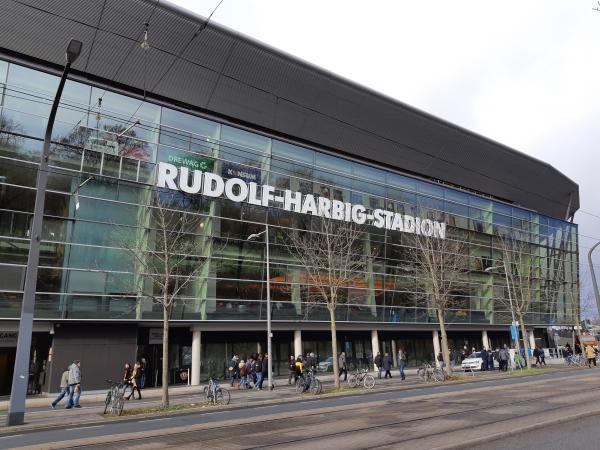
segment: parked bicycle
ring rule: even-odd
[[[228,390],[221,387],[217,379],[213,377],[210,377],[208,386],[205,386],[204,391],[206,398],[209,403],[225,405],[229,404],[230,400],[230,394]]]
[[[118,383],[107,379],[106,382],[110,385],[110,389],[108,390],[105,402],[104,414],[111,413],[111,414],[120,416],[123,410],[125,397],[131,394],[132,390],[131,384],[123,382]]]
[[[426,363],[417,370],[417,374],[420,379],[425,382],[429,381],[444,382],[447,378],[446,372],[443,369],[433,366],[429,363]]]
[[[313,369],[307,369],[302,375],[296,382],[296,391],[298,394],[302,394],[307,391],[310,391],[314,395],[320,394],[322,391],[322,384],[315,375]]]
[[[588,364],[587,363],[587,359],[581,354],[573,354],[575,355],[570,355],[565,358],[565,362],[567,366],[578,367],[583,367]]]
[[[372,389],[375,385],[376,382],[374,376],[370,375],[367,369],[357,369],[354,373],[350,374],[347,381],[348,385],[352,388],[362,385],[367,389]]]

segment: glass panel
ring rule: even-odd
[[[206,154],[213,154],[214,142],[219,136],[219,124],[205,119],[178,111],[163,107],[162,111],[161,124],[166,126],[161,128],[160,143],[170,145],[197,153]]]
[[[8,62],[0,60],[0,84],[5,83],[8,70]]]

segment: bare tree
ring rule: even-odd
[[[186,287],[197,280],[199,273],[210,260],[203,254],[206,240],[211,238],[202,235],[203,224],[205,217],[181,210],[182,194],[153,187],[150,191],[150,207],[142,212],[138,218],[138,226],[124,231],[123,238],[119,244],[131,257],[135,264],[133,284],[139,303],[146,299],[161,306],[163,315],[162,366],[162,408],[169,407],[168,375],[169,367],[169,321],[173,307],[180,301]]]
[[[373,257],[373,254],[366,254],[361,239],[365,233],[354,223],[322,218],[317,231],[301,231],[289,232],[286,244],[290,253],[297,259],[298,263],[306,273],[306,280],[309,284],[303,299],[311,305],[317,305],[324,304],[329,312],[331,337],[334,376],[336,388],[340,388],[337,343],[336,310],[340,304],[348,302],[348,289],[359,286],[365,277],[365,270],[368,258]]]
[[[538,268],[533,253],[533,245],[526,240],[527,236],[520,236],[517,231],[506,234],[498,234],[498,240],[509,284],[510,294],[509,299],[501,298],[499,302],[514,312],[519,323],[523,339],[523,346],[526,357],[528,368],[532,368],[532,362],[529,353],[529,342],[526,327],[526,316],[529,310],[536,291],[535,284],[539,279]],[[517,342],[517,351],[519,346]]]
[[[446,318],[450,310],[463,302],[458,295],[462,290],[461,285],[469,266],[469,258],[466,244],[461,240],[456,240],[448,236],[444,239],[432,236],[416,235],[414,239],[415,244],[412,253],[417,279],[421,286],[423,293],[416,299],[425,302],[427,308],[435,310],[440,329],[443,360],[447,369],[451,374],[452,370],[446,328]]]

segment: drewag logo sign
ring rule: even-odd
[[[428,219],[423,219],[382,209],[369,210],[363,205],[340,201],[289,190],[284,190],[282,195],[275,195],[275,187],[267,185],[262,185],[236,177],[225,180],[220,176],[211,172],[203,172],[199,170],[191,170],[187,167],[177,167],[172,164],[162,162],[158,164],[157,187],[212,197],[220,197],[224,194],[227,199],[237,203],[246,202],[253,205],[266,207],[271,203],[278,203],[284,210],[302,214],[306,214],[359,224],[367,224],[380,228],[440,238],[444,240],[446,233],[446,224]]]

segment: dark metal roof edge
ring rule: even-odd
[[[376,90],[298,57],[217,22],[212,19],[207,26],[228,34],[233,37],[263,49],[291,62],[298,63],[328,78],[333,82],[347,85],[352,88],[365,92],[395,106],[434,122],[438,123],[454,130],[495,146],[504,151],[530,160],[551,170],[574,185],[575,190],[579,191],[579,185],[555,167],[548,163],[502,143],[415,107]],[[159,0],[157,7],[161,7],[176,14],[184,16],[192,20],[206,23],[207,18],[174,4],[167,0]],[[151,3],[155,3],[150,0],[144,0]]]

